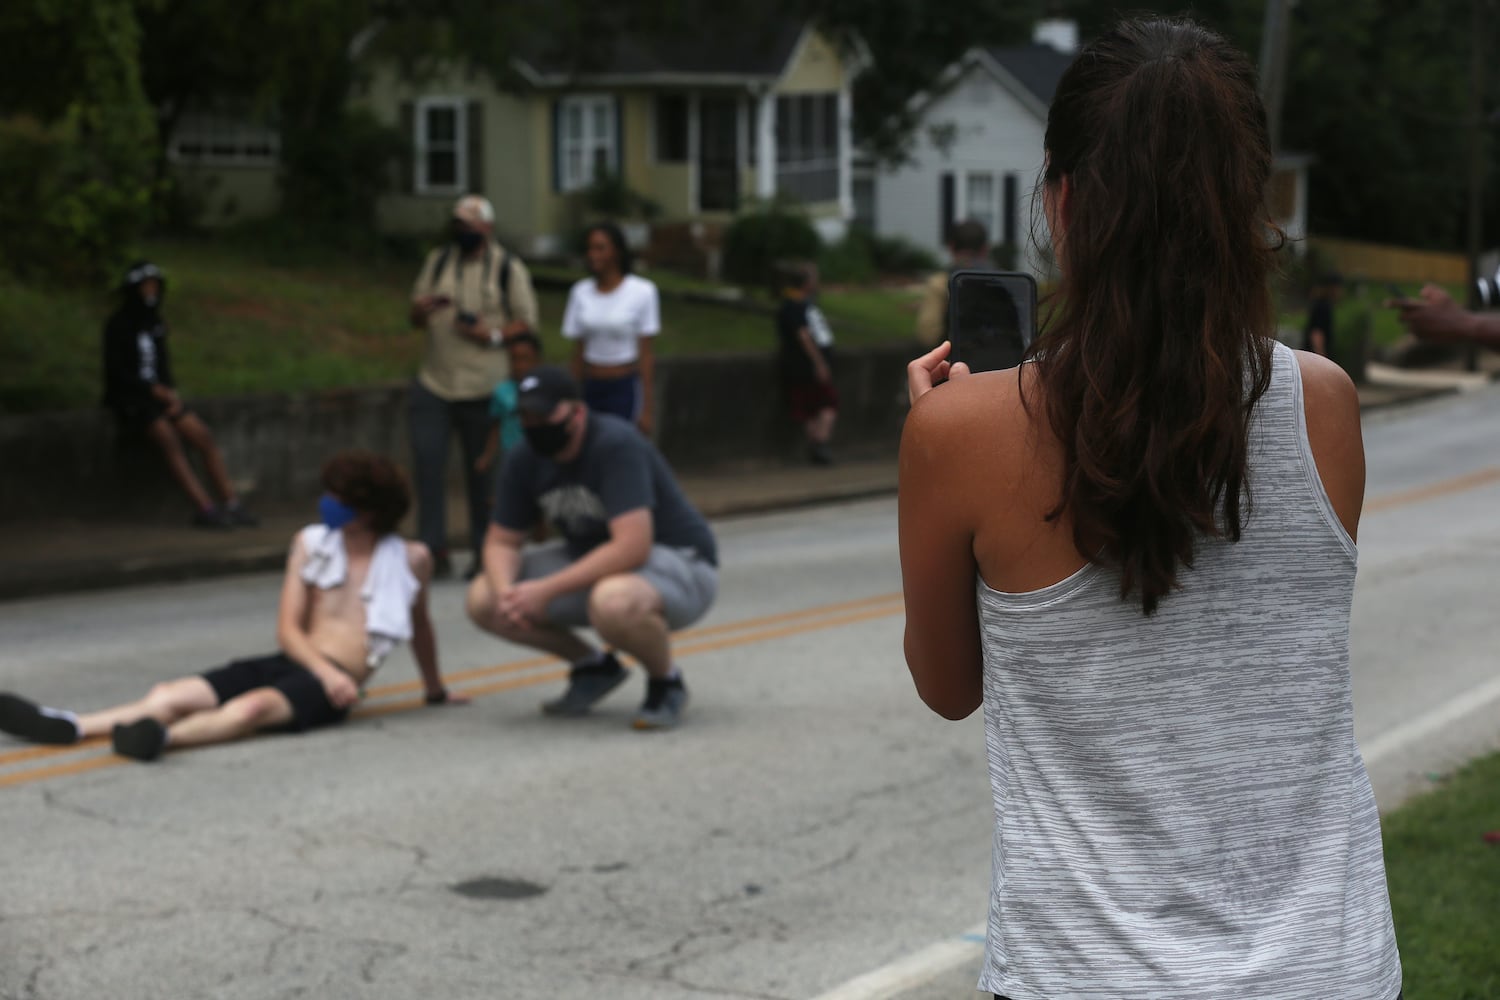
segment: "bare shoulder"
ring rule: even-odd
[[[942,470],[946,479],[956,484],[983,480],[994,486],[993,477],[1016,467],[1015,460],[1028,445],[1031,419],[1022,393],[1022,379],[1027,380],[1026,395],[1035,408],[1032,373],[1011,368],[1004,371],[976,373],[947,382],[922,396],[911,409],[902,438],[902,467],[931,464]]]
[[[433,567],[433,561],[430,551],[426,545],[419,541],[409,541],[405,541],[408,564],[413,574],[424,584],[430,580]]]
[[[1352,409],[1357,415],[1359,402],[1358,391],[1349,375],[1332,360],[1314,353],[1297,350],[1294,354],[1298,363],[1304,390],[1304,400],[1310,413],[1314,408],[1334,411]]]

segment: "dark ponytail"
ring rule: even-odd
[[[1245,512],[1249,414],[1269,385],[1274,317],[1268,282],[1281,239],[1264,206],[1271,159],[1265,116],[1249,61],[1222,38],[1188,21],[1145,20],[1124,23],[1083,50],[1060,83],[1047,120],[1045,186],[1054,204],[1067,180],[1066,217],[1058,252],[1062,273],[1054,315],[1032,349],[1047,418],[1065,453],[1063,495],[1049,517],[1070,516],[1079,553],[1119,567],[1122,599],[1136,595],[1148,616],[1177,584],[1180,568],[1192,565],[1199,534],[1239,540]]]

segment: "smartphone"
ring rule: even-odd
[[[1036,281],[1027,273],[961,270],[950,275],[949,283],[948,332],[952,346],[949,362],[964,362],[974,372],[1006,369],[1019,365],[1036,334]]]
[[[434,308],[444,308],[451,304],[452,300],[450,296],[440,294],[433,297],[432,302]]]

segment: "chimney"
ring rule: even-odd
[[[1033,39],[1035,43],[1049,46],[1065,54],[1075,54],[1079,46],[1079,31],[1077,21],[1071,19],[1051,18],[1038,21],[1034,26]]]

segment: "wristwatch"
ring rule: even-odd
[[[492,328],[489,332],[489,341],[492,348],[499,348],[502,344],[504,339],[500,328]]]

